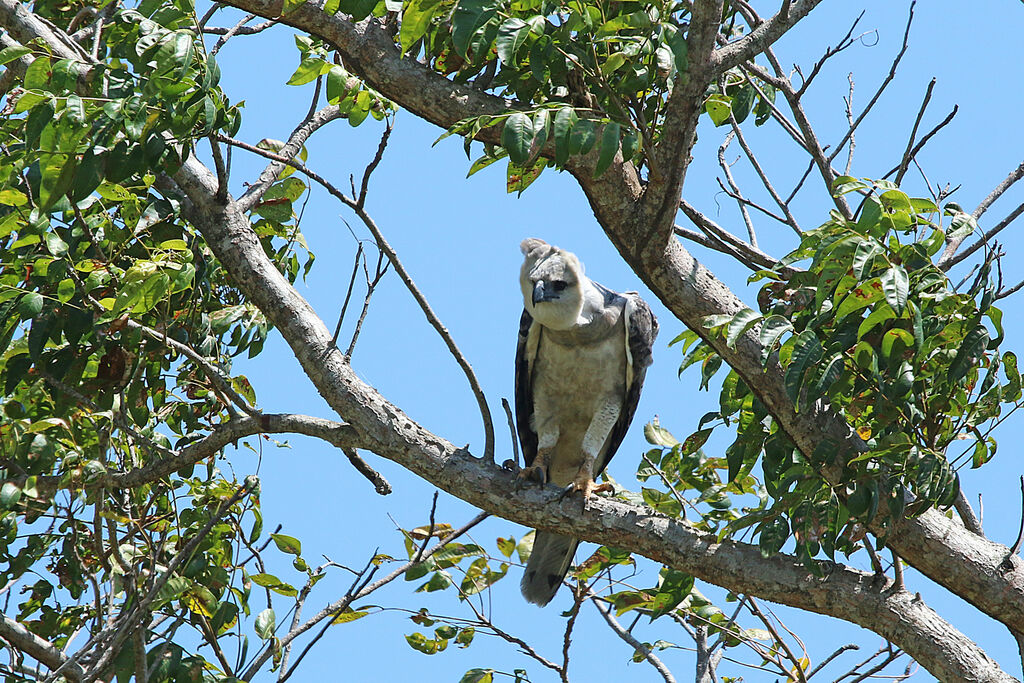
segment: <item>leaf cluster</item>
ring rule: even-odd
[[[736,424],[737,439],[726,451],[730,482],[741,481],[759,461],[771,505],[729,523],[725,534],[754,526],[765,554],[775,553],[793,538],[797,553],[810,564],[816,555],[856,551],[871,524],[884,545],[885,530],[893,519],[952,504],[958,492],[957,469],[964,464],[980,467],[996,453],[992,429],[1021,403],[1021,378],[1014,353],[999,351],[1003,338],[1002,313],[995,305],[994,255],[989,255],[963,289],[954,286],[933,260],[948,239],[958,239],[975,228],[973,219],[952,202],[941,209],[930,200],[910,197],[890,183],[842,176],[835,183],[835,193],[859,193],[863,197],[853,221],[834,212],[823,226],[803,234],[800,246],[781,261],[778,270],[755,273],[751,281],[768,279],[758,297],[760,312],[749,309],[705,320],[706,334],[721,336],[730,347],[755,337],[761,344],[765,366],[780,365],[787,394],[798,412],[836,411],[863,441],[863,450],[849,453],[837,443],[823,443],[812,453],[801,453],[733,370],[721,385],[721,411],[704,419]],[[679,335],[686,355],[679,371],[699,363],[704,389],[722,362],[710,345],[691,331]]]

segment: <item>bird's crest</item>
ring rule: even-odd
[[[530,271],[539,263],[553,257],[558,257],[565,267],[575,272],[578,278],[582,278],[584,274],[584,267],[575,254],[561,249],[538,238],[528,238],[521,241],[520,248],[525,257],[526,272]]]

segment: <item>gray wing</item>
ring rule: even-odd
[[[627,364],[630,369],[631,380],[628,384],[624,403],[620,415],[609,436],[607,446],[600,461],[595,464],[594,477],[603,471],[621,444],[634,416],[640,397],[647,369],[652,363],[653,359],[652,355],[653,345],[659,330],[658,321],[646,303],[635,291],[615,295],[625,299]]]
[[[527,343],[529,331],[533,323],[533,319],[525,309],[522,314],[518,336],[515,360],[515,376],[514,391],[516,422],[516,428],[523,455],[525,467],[531,466],[537,452],[538,437],[531,424],[534,407],[533,400],[531,361],[527,356]]]

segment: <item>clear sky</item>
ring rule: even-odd
[[[371,184],[368,208],[476,370],[496,420],[499,462],[511,454],[500,398],[512,396],[514,341],[522,304],[517,284],[520,239],[534,235],[577,253],[592,278],[618,291],[639,289],[654,307],[662,330],[635,423],[608,471],[623,485],[637,489],[634,474],[645,445],[640,427],[655,415],[679,437],[692,433],[700,416],[717,405],[717,390],[699,393],[696,369],[675,377],[681,354],[666,344],[683,329],[617,257],[572,178],[549,171],[520,198],[505,194],[503,163],[465,180],[469,164],[456,138],[430,147],[441,131],[402,111],[387,153]],[[908,52],[895,80],[858,133],[852,175],[878,178],[898,161],[929,79],[938,80],[922,129],[927,130],[958,104],[960,114],[918,157],[933,185],[962,185],[953,198],[969,211],[1024,158],[1020,123],[1024,5],[1013,0],[966,3],[925,0],[918,4]],[[391,482],[395,493],[380,498],[339,452],[312,440],[290,438],[290,450],[264,446],[261,463],[245,448],[229,457],[239,477],[259,468],[265,526],[299,537],[311,565],[323,554],[342,564],[361,567],[376,549],[400,557],[404,549],[395,524],[408,528],[426,523],[434,488],[391,463],[366,452],[363,456]],[[358,374],[427,428],[480,454],[483,440],[478,411],[463,375],[396,276],[389,274],[377,291],[352,362]],[[843,99],[853,72],[855,110],[867,103],[899,50],[908,8],[906,2],[850,2],[826,1],[777,46],[782,63],[809,66],[841,38],[861,9],[867,10],[858,28],[869,33],[826,66],[808,95],[807,111],[825,144],[835,144],[846,127]],[[421,629],[399,612],[385,612],[348,625],[334,626],[308,656],[294,680],[458,680],[470,667],[525,668],[535,683],[556,678],[505,643],[480,636],[468,650],[454,648],[430,658],[410,649],[402,635]],[[278,27],[258,37],[232,39],[219,55],[225,89],[233,100],[246,100],[240,139],[285,138],[307,109],[313,88],[283,85],[299,62],[290,28]],[[364,240],[370,237],[353,216],[315,187],[301,226],[318,260],[301,291],[332,328],[344,295],[356,244],[345,222]],[[983,494],[985,530],[994,541],[1013,543],[1021,513],[1018,477],[1024,469],[1016,444],[1024,435],[1024,420],[1016,419],[995,434],[1002,448],[982,471],[962,471],[962,485],[972,503]],[[258,359],[235,366],[253,381],[262,409],[334,417],[275,333]],[[570,676],[575,680],[661,680],[649,665],[629,663],[630,652],[588,606],[577,630]],[[525,604],[518,592],[520,571],[514,567],[490,598],[496,623],[532,642],[547,657],[559,657],[568,590],[544,610]],[[342,187],[370,161],[383,125],[370,119],[355,130],[341,120],[316,134],[309,144],[309,165]],[[1005,629],[911,572],[908,586],[981,645],[1012,674],[1021,674],[1016,647]],[[690,202],[739,234],[743,230],[733,203],[717,187],[716,149],[725,133],[703,120],[684,192]],[[803,639],[815,664],[846,642],[863,649],[842,659],[849,666],[880,646],[881,637],[847,624],[780,608],[785,623]],[[788,189],[803,172],[807,161],[776,127],[746,130],[772,176]],[[399,580],[369,599],[369,603],[469,617],[452,594],[415,594],[413,584]],[[745,269],[696,247],[693,252],[749,304],[756,307]],[[827,219],[827,197],[814,177],[795,205],[801,225],[812,228]],[[1024,334],[1023,298],[1004,300],[1008,349],[1020,350]],[[472,532],[475,541],[493,550],[496,536],[523,535],[525,528],[492,518]],[[1007,281],[1023,278],[1024,247],[1013,228],[1004,233]],[[305,609],[308,615],[341,593],[351,580],[341,573],[319,584]],[[762,249],[779,256],[793,247],[792,234],[760,220]],[[233,154],[234,193],[258,174],[263,162],[237,150]],[[468,505],[442,493],[437,517],[458,526],[476,514]],[[638,625],[637,637],[689,645],[687,634],[661,622],[653,629]],[[692,678],[692,653],[672,649],[663,656],[680,681]],[[990,209],[981,226],[990,227],[1024,199],[1017,189]],[[911,195],[924,196],[920,175],[911,172],[905,185]],[[277,563],[281,579],[300,581],[284,557]],[[734,170],[748,189],[755,183],[744,160]],[[722,668],[719,672],[762,681],[758,671]],[[642,562],[640,583],[653,583],[658,568]],[[723,431],[705,449],[719,454],[729,442]],[[237,15],[224,11],[210,23],[230,26]],[[350,313],[341,334],[346,341],[357,315]],[[719,600],[723,592],[699,583],[699,589]]]

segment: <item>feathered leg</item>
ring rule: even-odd
[[[607,484],[596,485],[594,481],[594,471],[596,459],[604,446],[619,416],[621,409],[621,402],[617,399],[609,399],[595,415],[584,436],[582,443],[584,459],[572,483],[567,486],[563,495],[576,491],[582,492],[586,508],[589,499],[594,493],[612,490],[611,485]]]

